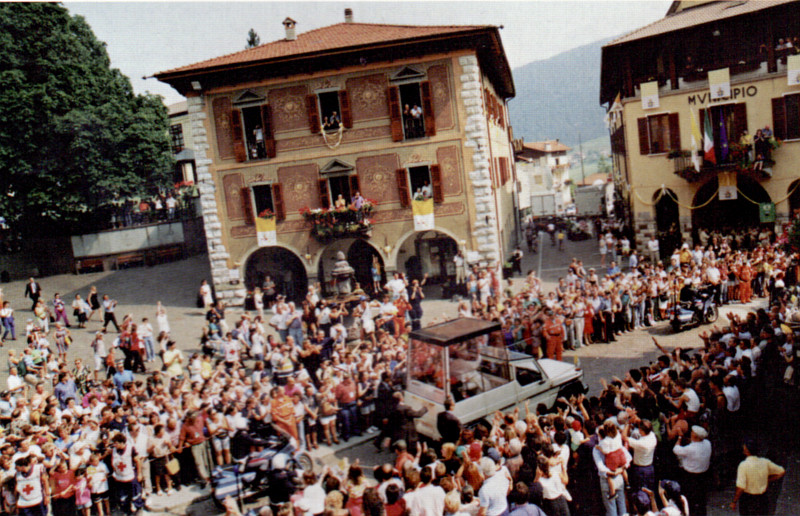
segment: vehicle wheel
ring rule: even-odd
[[[697,312],[693,312],[691,323],[694,326],[699,326],[702,322],[701,317]]]
[[[677,333],[681,331],[681,326],[680,322],[676,319],[674,319],[670,321],[670,323],[674,333]]]
[[[706,311],[705,318],[705,322],[708,324],[712,324],[717,321],[719,313],[718,309],[715,305],[711,305]]]

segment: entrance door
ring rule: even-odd
[[[379,269],[381,273],[380,285],[385,284],[386,278],[383,261],[378,252],[370,245],[363,240],[357,239],[352,244],[348,250],[347,255],[348,262],[355,271],[356,280],[362,289],[374,296],[378,293],[373,287],[372,270],[373,260],[377,258]]]
[[[668,256],[680,245],[681,239],[679,216],[679,208],[675,200],[676,196],[671,190],[664,190],[656,193],[656,203],[655,207],[657,235],[661,258]]]
[[[416,255],[419,259],[422,273],[427,273],[429,276],[428,283],[444,283],[451,277],[455,277],[455,268],[453,260],[458,249],[457,243],[451,238],[446,236],[442,237],[436,237],[423,239],[416,241]]]
[[[714,178],[701,187],[695,195],[693,205],[703,207],[693,210],[692,217],[693,230],[699,231],[700,228],[728,232],[761,225],[758,203],[767,203],[771,201],[769,196],[762,186],[755,180],[740,173],[737,178],[737,198],[732,200],[720,200],[718,193],[719,186],[718,179]]]

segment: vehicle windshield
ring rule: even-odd
[[[446,374],[446,348],[426,343],[416,339],[411,339],[409,346],[409,356],[408,390],[413,393],[435,402],[443,403],[446,396],[446,386],[445,382]]]

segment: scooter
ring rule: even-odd
[[[674,332],[679,332],[685,329],[705,324],[713,324],[718,318],[718,308],[714,299],[712,287],[705,287],[698,290],[692,301],[680,302],[675,296],[672,308],[670,310],[670,323]]]
[[[237,501],[241,509],[245,501],[254,500],[268,495],[270,490],[270,480],[277,476],[288,477],[288,481],[298,481],[303,471],[314,469],[312,459],[307,453],[299,451],[296,440],[272,426],[273,431],[264,436],[240,431],[233,439],[239,442],[239,448],[248,447],[251,451],[234,460],[232,464],[217,466],[212,470],[211,479],[212,500],[220,509],[224,509],[224,500],[229,497]]]

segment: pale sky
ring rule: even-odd
[[[355,22],[424,25],[502,25],[501,38],[512,69],[594,41],[628,32],[662,18],[672,2],[661,0],[603,1],[542,1],[510,2],[485,0],[453,2],[344,2],[336,1],[314,2],[65,2],[70,12],[84,16],[98,38],[106,43],[112,64],[130,78],[136,93],[150,92],[164,96],[167,105],[183,99],[172,88],[154,79],[141,79],[158,72],[244,49],[249,28],[254,28],[264,43],[284,38],[284,30],[281,22],[288,16],[296,20],[298,33],[344,21],[344,8],[353,8]]]

